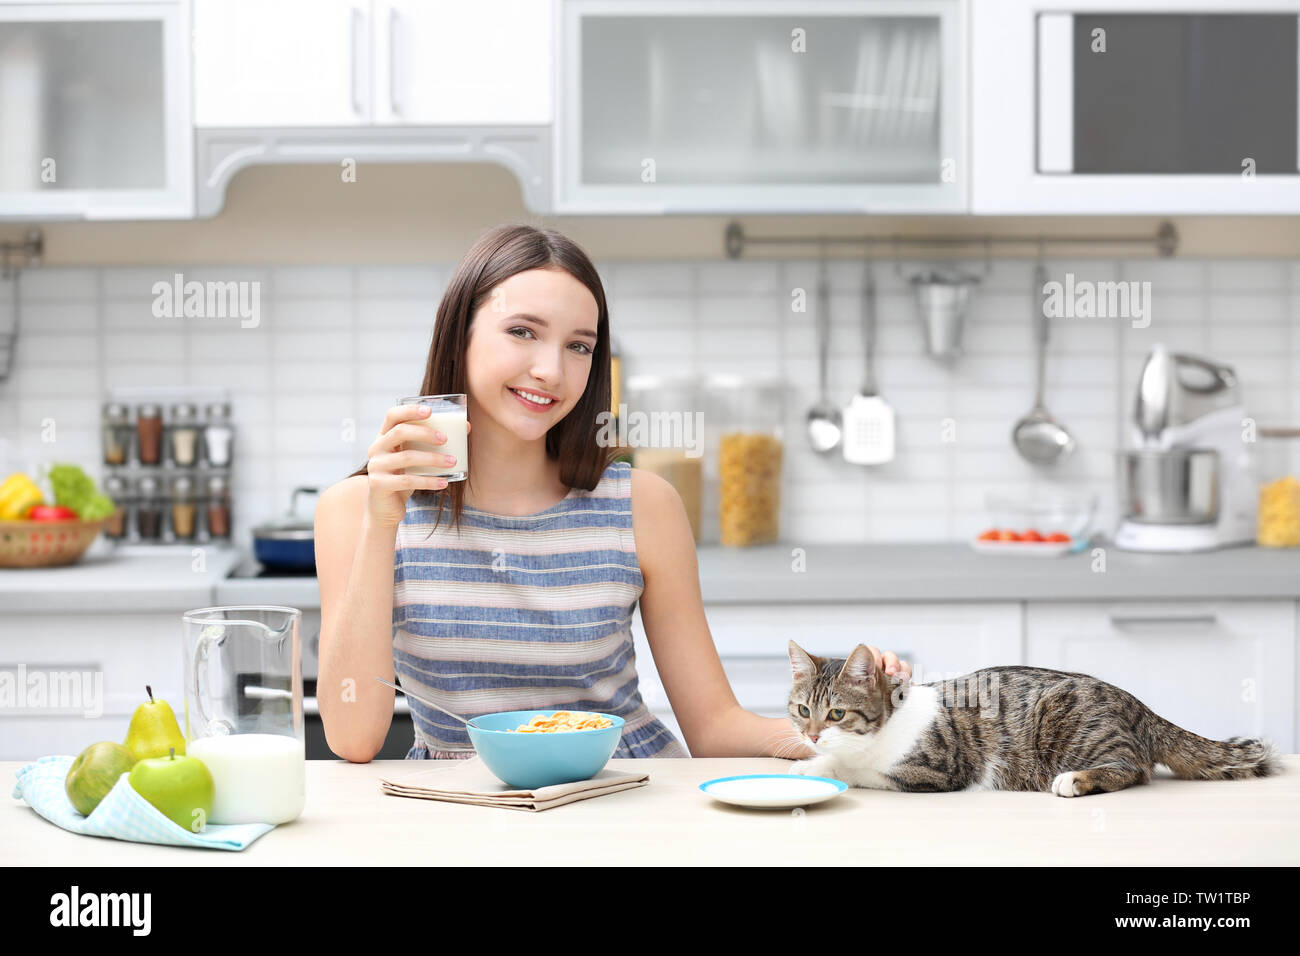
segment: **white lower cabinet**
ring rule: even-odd
[[[156,699],[167,700],[184,732],[185,723],[184,666],[178,612],[89,614],[40,612],[5,614],[0,628],[5,636],[0,645],[0,680],[6,684],[4,707],[0,707],[0,760],[33,760],[42,755],[77,754],[97,740],[123,741],[135,709],[148,699],[145,688],[149,684]]]
[[[709,630],[740,706],[762,716],[784,717],[792,680],[787,645],[791,638],[808,652],[823,657],[845,657],[860,642],[895,652],[912,666],[914,681],[923,682],[951,678],[981,667],[1021,662],[1021,607],[1020,603],[921,604],[865,603],[705,605]],[[658,675],[637,606],[633,625],[640,689],[647,707],[685,743]]]
[[[1092,675],[1132,693],[1162,717],[1194,733],[1220,741],[1232,736],[1268,737],[1285,753],[1296,752],[1296,602],[1288,601],[1158,602],[1132,603],[1027,603],[1026,608],[1026,664]]]

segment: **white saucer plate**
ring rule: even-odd
[[[700,784],[699,789],[714,799],[733,805],[754,808],[789,808],[805,806],[829,800],[849,789],[846,783],[834,779],[794,774],[752,774],[713,779]]]

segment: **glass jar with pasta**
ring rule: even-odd
[[[745,547],[774,543],[779,540],[782,493],[784,386],[780,381],[736,375],[710,375],[705,384],[710,450],[716,471],[719,542],[725,547]]]
[[[1288,428],[1260,428],[1256,455],[1257,472],[1259,481],[1257,544],[1264,547],[1300,547],[1300,459],[1300,441],[1300,429]]]

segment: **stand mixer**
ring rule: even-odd
[[[1157,344],[1147,358],[1140,377],[1131,435],[1132,448],[1118,452],[1120,521],[1114,536],[1114,545],[1127,550],[1158,552],[1202,551],[1255,541],[1258,494],[1251,443],[1243,440],[1243,420],[1246,416],[1233,369],[1196,356],[1171,352]]]

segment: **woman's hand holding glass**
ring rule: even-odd
[[[415,490],[439,490],[448,486],[447,478],[403,473],[407,467],[442,468],[455,462],[454,457],[441,452],[402,448],[405,442],[420,442],[441,446],[447,442],[447,435],[433,430],[421,420],[428,418],[431,408],[421,405],[397,405],[388,409],[379,435],[368,449],[368,516],[373,523],[394,527],[400,523],[405,514],[407,500]],[[467,434],[471,427],[466,423]]]

